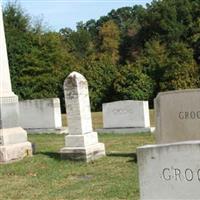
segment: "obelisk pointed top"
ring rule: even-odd
[[[2,5],[1,0],[0,1],[0,97],[3,96],[8,96],[13,95],[13,94],[11,86],[11,82],[9,68],[8,59],[6,43],[5,36],[4,25],[3,20]]]

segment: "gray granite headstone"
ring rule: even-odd
[[[103,127],[106,128],[125,128],[142,127],[140,128],[150,127],[148,101],[140,101],[128,100],[124,100],[122,101],[118,101],[114,102],[106,103],[103,104]]]
[[[19,101],[20,118],[19,116],[20,125],[28,131],[36,132],[39,131],[48,133],[49,131],[53,131],[61,130],[62,126],[61,115],[60,101],[59,98],[48,98],[46,99],[39,99],[27,100]]]
[[[154,130],[155,129],[150,127],[149,110],[148,101],[125,100],[124,100],[120,101],[118,101],[106,103],[103,104],[103,128],[99,129],[97,129],[98,132],[105,133],[133,133],[146,132],[150,132]]]
[[[180,90],[167,92],[163,92],[159,93],[154,102],[156,117],[156,139],[157,143],[166,143],[182,141],[191,140],[200,140],[200,89],[189,89],[185,90]]]
[[[137,153],[139,173],[140,191],[140,199],[143,200],[200,200],[200,155],[200,141],[187,141],[177,143],[154,145],[148,145],[137,148]]]

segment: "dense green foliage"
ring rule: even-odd
[[[24,13],[22,9],[16,4],[8,4],[4,9],[4,16],[12,83],[14,91],[22,99],[53,97],[58,96],[63,101],[63,92],[62,86],[64,79],[70,72],[75,70],[83,74],[89,82],[90,96],[93,110],[100,110],[103,102],[126,99],[143,100],[147,100],[152,101],[156,94],[161,91],[199,87],[200,47],[200,5],[199,0],[158,0],[148,4],[145,8],[141,6],[125,7],[112,11],[98,20],[90,20],[85,23],[78,22],[76,32],[68,28],[64,28],[57,32],[46,29],[39,23],[33,24],[30,17]]]

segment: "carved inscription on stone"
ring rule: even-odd
[[[182,120],[195,120],[196,118],[196,120],[200,119],[200,110],[198,111],[182,111],[178,113],[178,118]]]
[[[199,200],[200,194],[200,140],[196,141],[186,141],[182,142],[165,144],[153,145],[147,145],[137,148],[137,155],[139,170],[139,176],[141,200],[168,200]]]
[[[134,111],[130,109],[131,110],[123,109],[114,109],[110,112],[113,112],[115,114],[122,115],[129,114],[130,112],[130,114],[134,113]]]
[[[181,169],[177,167],[165,167],[167,168],[163,168],[160,174],[160,178],[164,181],[169,181],[167,182],[174,181],[181,181],[179,182],[186,181],[184,182],[198,181],[200,184],[200,168],[195,169],[187,168]]]

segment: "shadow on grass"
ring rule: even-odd
[[[106,153],[106,156],[111,157],[130,157],[131,159],[126,162],[132,162],[137,163],[137,156],[135,152],[131,153],[121,152],[110,152]],[[61,158],[61,154],[57,152],[38,152],[35,154],[39,154],[47,156],[56,160],[60,161],[62,160]],[[67,160],[71,160],[70,158]]]
[[[59,160],[60,162],[61,158],[61,154],[57,152],[38,152],[35,154],[41,154],[47,156],[56,160]]]
[[[135,152],[131,153],[121,152],[109,152],[105,155],[112,157],[129,157],[132,159],[127,161],[129,162],[133,162],[137,163],[137,156]]]

